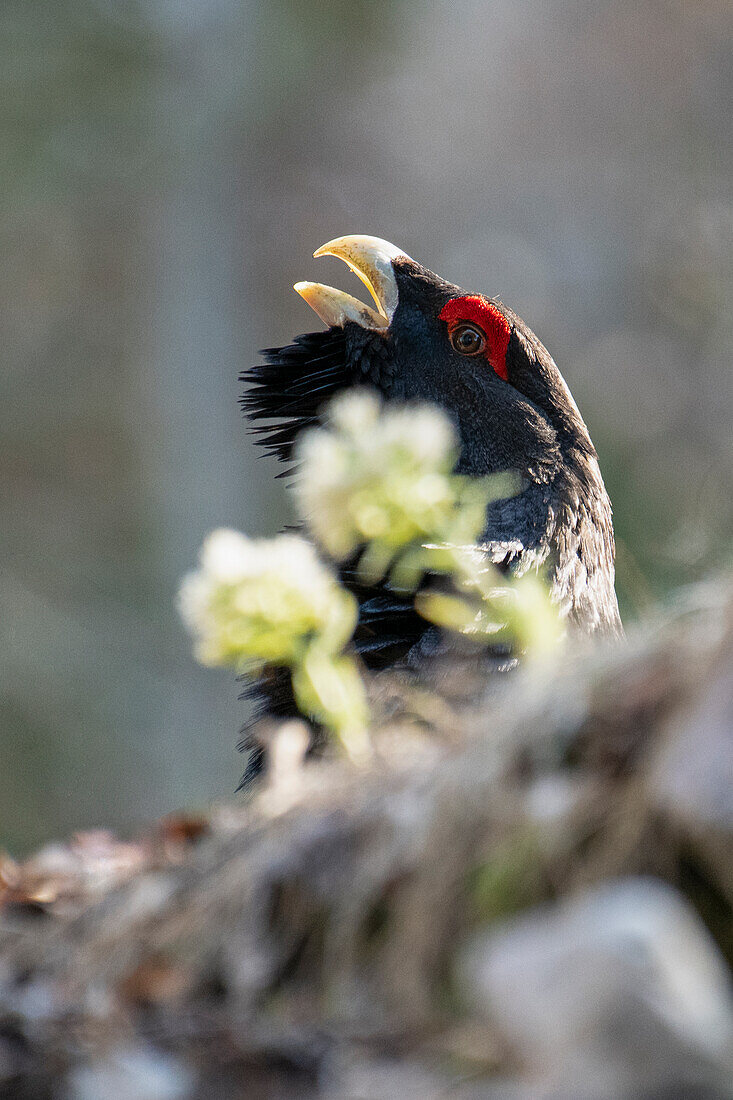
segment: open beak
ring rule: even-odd
[[[314,257],[329,255],[343,259],[365,285],[373,298],[376,309],[363,303],[351,295],[332,287],[312,282],[298,282],[294,287],[328,327],[343,326],[348,320],[381,332],[388,328],[398,303],[398,289],[392,263],[397,258],[409,259],[404,252],[383,239],[357,234],[334,239],[316,250]]]

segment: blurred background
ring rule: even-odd
[[[342,264],[311,260],[312,249],[336,235],[363,231],[388,238],[439,274],[468,288],[499,295],[525,319],[555,355],[588,421],[616,509],[619,592],[627,622],[670,591],[728,560],[733,507],[733,5],[727,0],[336,0],[55,0],[52,5],[4,0],[0,12],[0,326],[3,364],[0,374],[0,845],[18,855],[48,837],[95,824],[129,828],[145,818],[231,794],[243,767],[234,747],[245,710],[230,675],[197,669],[174,608],[177,586],[210,528],[223,524],[271,535],[289,516],[285,490],[251,445],[237,409],[237,374],[265,347],[314,327],[315,319],[290,288],[297,279],[313,277],[355,290]]]

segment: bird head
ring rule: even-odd
[[[290,347],[265,351],[268,363],[245,376],[257,387],[245,395],[244,404],[250,417],[282,420],[277,429],[263,428],[263,442],[287,458],[298,431],[316,418],[319,407],[338,390],[360,384],[375,386],[387,398],[406,401],[428,401],[440,405],[453,419],[461,440],[461,470],[477,475],[511,469],[535,480],[547,481],[560,460],[563,444],[593,450],[581,417],[553,359],[522,321],[498,300],[465,291],[427,270],[388,241],[365,235],[350,235],[330,241],[315,252],[315,257],[332,256],[342,259],[365,285],[374,302],[369,305],[340,289],[315,282],[296,282],[295,289],[327,325],[326,332],[299,337]]]
[[[523,557],[526,566],[551,560],[559,588],[557,599],[571,608],[573,583],[568,571],[576,568],[575,556],[595,556],[613,588],[613,538],[609,505],[592,442],[579,411],[551,355],[521,319],[498,300],[460,288],[429,271],[389,242],[372,236],[352,235],[331,240],[313,254],[341,258],[366,286],[373,303],[369,304],[342,290],[316,282],[298,282],[294,288],[326,324],[325,331],[298,336],[290,346],[265,350],[265,362],[241,376],[251,385],[241,401],[250,420],[270,422],[256,427],[261,443],[283,460],[289,459],[299,431],[318,422],[321,409],[335,393],[361,384],[377,388],[387,400],[432,402],[443,408],[453,421],[460,439],[459,471],[478,476],[507,470],[520,474],[523,487],[518,497],[492,505],[487,520],[486,543],[496,561]],[[563,534],[575,525],[577,535],[568,540]],[[590,519],[587,531],[579,531],[587,515]]]

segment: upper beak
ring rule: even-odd
[[[314,257],[329,255],[341,258],[362,281],[372,296],[376,309],[363,303],[351,295],[332,287],[312,282],[299,282],[293,287],[328,326],[342,326],[348,321],[353,321],[365,327],[383,331],[389,326],[398,303],[398,289],[392,262],[397,258],[409,259],[404,252],[383,239],[365,235],[348,235],[331,241],[316,250]]]

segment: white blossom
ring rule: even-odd
[[[312,544],[297,536],[288,534],[265,540],[251,540],[236,531],[221,529],[212,533],[202,547],[199,569],[184,578],[179,595],[179,609],[184,622],[195,639],[197,656],[204,664],[230,664],[242,668],[256,668],[266,663],[291,665],[296,660],[302,647],[316,639],[325,652],[338,652],[352,634],[356,615],[354,599],[341,588],[330,570],[320,562]]]
[[[377,395],[367,390],[344,394],[331,404],[324,427],[305,434],[297,449],[299,475],[295,490],[298,505],[317,543],[338,561],[357,555],[360,575],[367,585],[389,574],[391,584],[403,591],[417,591],[425,574],[448,576],[454,592],[417,592],[416,608],[436,624],[488,640],[501,633],[528,649],[550,649],[556,636],[555,621],[543,587],[538,580],[502,578],[477,544],[484,529],[488,502],[507,493],[507,482],[458,476],[453,471],[458,451],[456,433],[448,417],[436,407],[382,405]],[[195,641],[196,655],[203,664],[233,666],[240,672],[254,675],[265,666],[288,668],[298,708],[333,731],[355,760],[368,756],[366,699],[357,666],[347,647],[357,623],[357,602],[319,558],[313,544],[292,533],[255,541],[236,531],[214,530],[202,547],[199,568],[184,579],[179,596],[179,611]]]
[[[386,561],[388,548],[394,551],[425,538],[446,536],[458,510],[457,492],[463,480],[451,474],[457,453],[456,433],[446,414],[431,406],[382,405],[377,395],[369,391],[357,391],[340,396],[330,404],[326,427],[306,433],[298,449],[300,474],[296,489],[299,507],[317,541],[336,559],[345,559],[359,547],[371,543],[373,555],[383,546]]]

